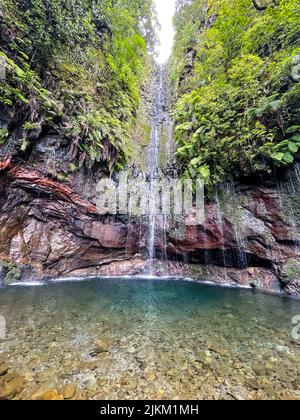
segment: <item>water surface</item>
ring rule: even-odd
[[[0,290],[0,313],[7,320],[7,339],[0,342],[0,356],[9,362],[17,372],[25,378],[24,388],[14,398],[31,398],[37,395],[39,390],[60,389],[67,383],[75,383],[77,387],[76,399],[233,399],[300,398],[300,343],[292,339],[292,318],[300,312],[300,301],[239,289],[219,288],[192,282],[169,280],[122,279],[94,279],[81,282],[62,282],[33,287],[11,287]]]

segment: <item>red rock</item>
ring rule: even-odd
[[[6,169],[10,166],[11,162],[11,158],[8,158],[2,161],[0,161],[0,171],[2,171]]]
[[[147,245],[147,225],[132,224],[128,226],[125,221],[117,218],[99,216],[94,205],[77,194],[68,186],[51,180],[43,176],[38,172],[14,166],[10,171],[1,172],[0,181],[1,202],[0,223],[0,258],[7,258],[20,264],[30,264],[32,276],[40,277],[78,275],[132,275],[142,273],[147,264],[138,254],[140,250]],[[242,199],[238,209],[242,216],[238,222],[232,221],[230,217],[219,213],[215,202],[211,202],[206,207],[206,219],[198,225],[186,225],[179,223],[175,226],[167,224],[166,243],[157,235],[156,250],[167,253],[174,260],[185,257],[199,267],[199,277],[206,277],[222,282],[229,282],[247,285],[260,283],[260,287],[275,288],[280,286],[276,275],[287,260],[300,257],[300,245],[291,239],[295,234],[292,227],[284,220],[277,191],[254,187],[251,191],[241,195]],[[168,269],[171,275],[187,275],[185,265],[175,261],[168,264]],[[243,261],[238,261],[237,254],[242,245],[246,254]],[[206,257],[211,264],[202,272],[201,264]],[[224,270],[224,255],[229,268]],[[250,267],[246,267],[245,261],[250,261]],[[0,162],[0,168],[6,166]],[[237,228],[242,232],[237,235]]]

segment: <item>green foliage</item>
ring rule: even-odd
[[[7,138],[9,134],[9,131],[5,128],[0,128],[0,145],[4,144],[4,143]]]
[[[100,163],[110,171],[125,164],[129,155],[130,136],[135,122],[135,114],[139,104],[139,96],[140,88],[147,74],[145,63],[148,58],[147,47],[153,47],[154,40],[152,20],[152,0],[50,0],[24,0],[20,2],[12,0],[4,0],[0,7],[1,28],[0,33],[0,53],[7,63],[7,76],[6,83],[0,85],[0,106],[8,110],[15,125],[22,126],[19,144],[23,151],[29,146],[26,136],[27,131],[39,127],[50,127],[69,140],[70,150],[77,167],[84,164],[91,166],[96,163]]]
[[[296,282],[299,283],[300,281],[300,266],[298,261],[294,259],[289,259],[285,264],[282,269],[281,276],[281,281],[286,285],[292,282]]]
[[[282,166],[292,163],[300,148],[299,138],[300,132],[299,106],[300,96],[300,82],[292,78],[293,58],[300,53],[300,33],[299,29],[300,9],[297,0],[281,0],[276,7],[273,2],[266,2],[267,8],[262,13],[256,10],[251,0],[232,0],[191,1],[179,0],[175,21],[177,32],[173,57],[171,61],[171,73],[177,96],[177,103],[174,114],[176,127],[177,157],[183,175],[194,178],[200,174],[208,185],[212,185],[232,176],[248,175],[256,172],[269,171],[273,165]]]

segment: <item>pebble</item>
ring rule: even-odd
[[[256,373],[258,375],[262,375],[265,371],[265,367],[260,364],[253,362],[255,363],[252,363],[251,367],[255,374]]]
[[[131,346],[127,348],[127,352],[130,354],[133,354],[137,352],[136,348],[132,346]]]
[[[52,389],[43,394],[42,399],[43,400],[64,400],[64,396],[60,394],[59,393],[57,389]]]
[[[144,378],[149,382],[154,382],[157,378],[157,376],[155,372],[151,371],[147,371],[145,372],[144,373]]]
[[[25,382],[23,377],[19,375],[15,372],[13,372],[9,374],[1,377],[0,386],[0,399],[12,398],[17,394],[18,394],[22,391]]]
[[[109,352],[111,346],[109,342],[103,339],[100,340],[99,340],[95,343],[95,347],[100,353],[104,353]]]
[[[253,378],[250,378],[246,380],[246,385],[248,385],[250,387],[255,390],[259,390],[261,387],[257,381],[257,380]]]

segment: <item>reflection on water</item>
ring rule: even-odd
[[[57,283],[34,287],[13,287],[0,290],[0,314],[7,319],[7,339],[0,342],[0,369],[6,362],[10,367],[0,379],[3,386],[6,375],[20,375],[22,381],[14,392],[7,391],[7,397],[20,398],[40,398],[50,389],[54,397],[62,395],[65,384],[71,384],[70,397],[89,399],[231,399],[300,398],[299,386],[300,382],[300,342],[293,341],[291,319],[300,312],[300,301],[252,292],[247,290],[223,289],[190,282],[168,280],[118,279],[100,279],[71,283]]]

